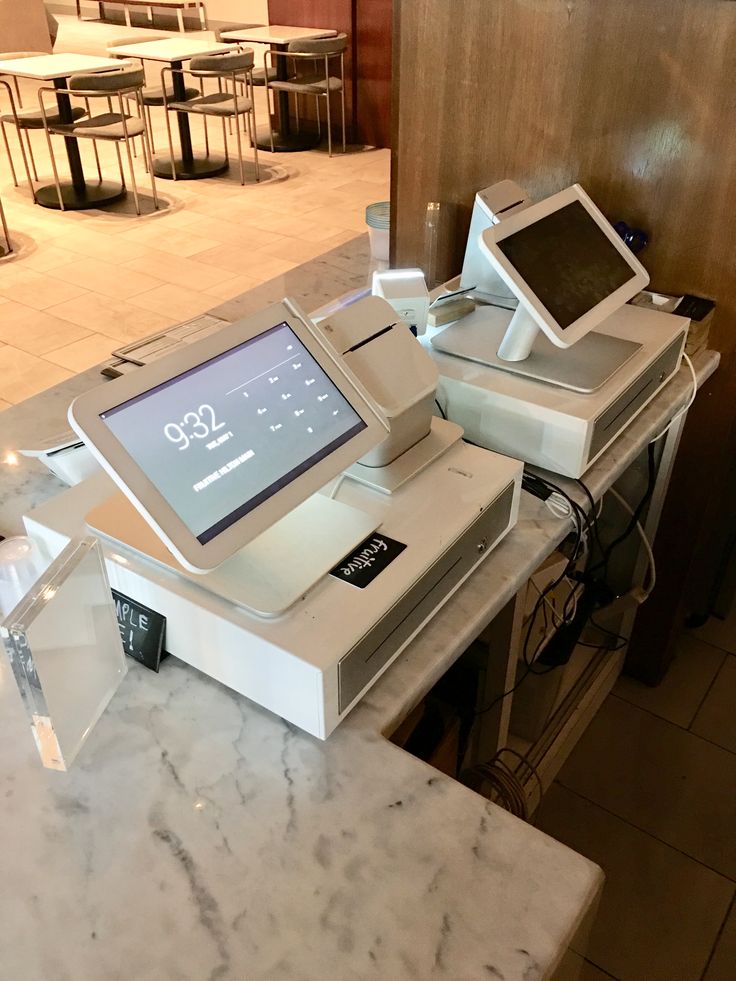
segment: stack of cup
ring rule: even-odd
[[[366,209],[366,223],[368,225],[372,257],[377,261],[388,263],[389,259],[390,215],[390,202],[384,201],[368,205]]]

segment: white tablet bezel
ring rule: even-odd
[[[284,300],[162,358],[79,396],[70,406],[68,414],[70,425],[83,439],[93,454],[182,565],[193,572],[206,572],[215,568],[380,443],[389,433],[388,423],[371,397],[317,329],[292,301]],[[278,325],[285,321],[367,426],[363,430],[204,545],[199,541],[112,433],[100,416],[125,402],[218,356]]]
[[[569,347],[598,325],[649,284],[648,274],[602,213],[577,183],[487,229],[481,235],[481,249],[551,342],[560,348]],[[500,249],[497,243],[575,201],[580,202],[632,270],[631,278],[566,328],[561,326]]]

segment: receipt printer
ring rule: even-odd
[[[420,335],[425,334],[430,300],[424,275],[420,269],[396,269],[373,272],[372,294],[385,299],[393,308],[410,326],[414,334]]]
[[[363,465],[371,467],[385,467],[428,434],[431,426],[435,394],[439,378],[436,364],[414,337],[407,323],[397,317],[395,309],[385,300],[376,296],[370,296],[339,311],[320,323],[320,328],[376,402],[389,422],[390,435],[360,460]]]

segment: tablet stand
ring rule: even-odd
[[[123,494],[119,492],[86,516],[87,525],[96,533],[119,546],[132,550],[186,578],[198,586],[263,617],[275,617],[285,612],[380,525],[381,519],[320,494],[314,494],[214,570],[203,574],[192,573],[181,566],[148,523]]]

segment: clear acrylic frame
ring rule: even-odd
[[[0,625],[0,632],[43,764],[47,768],[67,771],[128,670],[101,548],[97,539],[90,537],[71,541]]]

